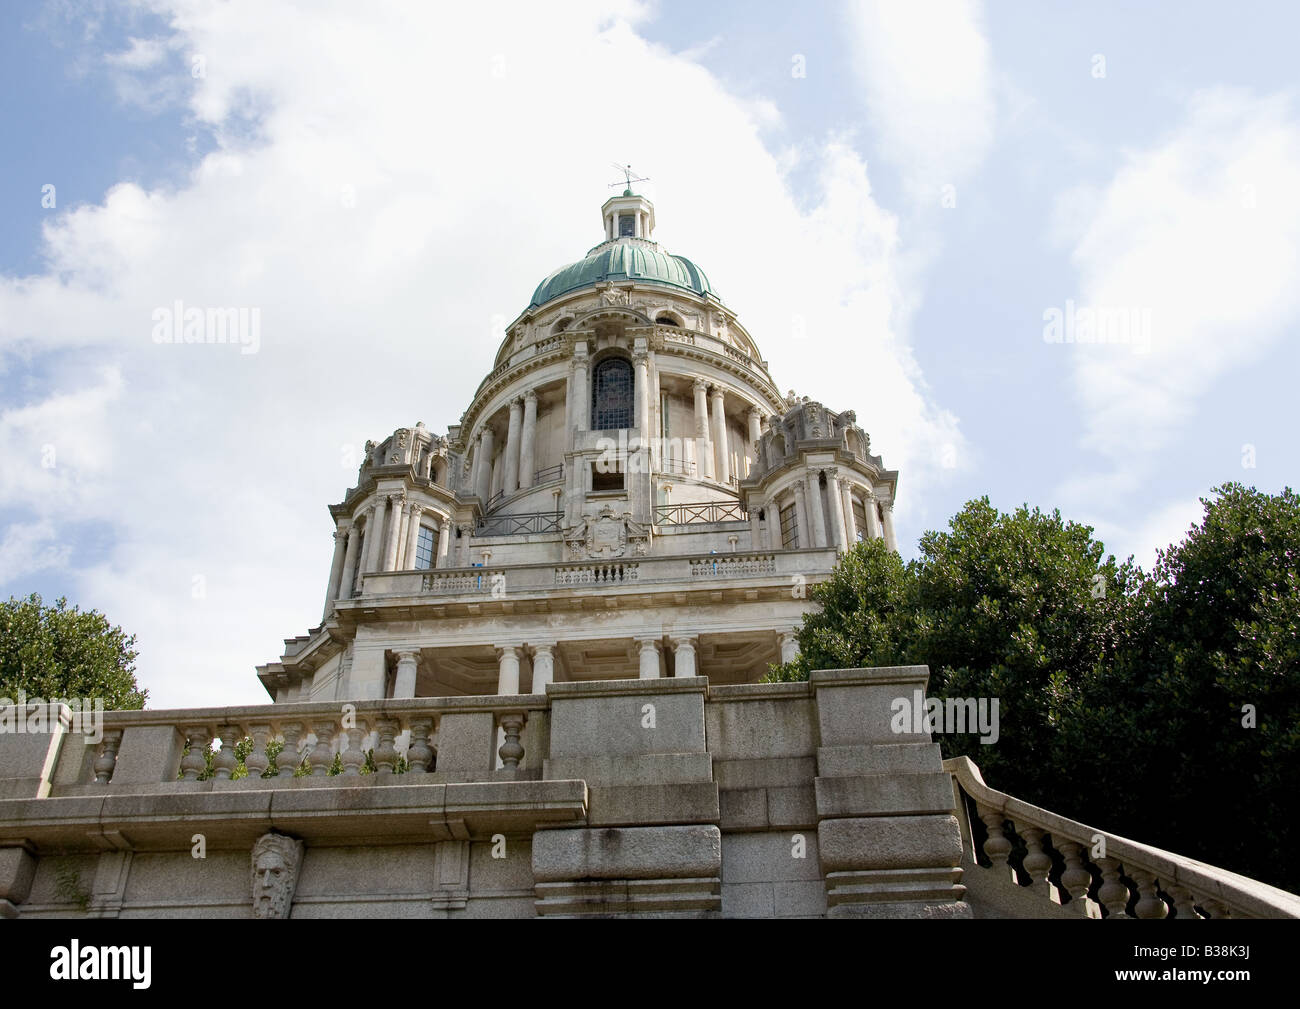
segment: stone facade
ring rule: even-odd
[[[810,587],[829,573],[838,553],[862,537],[879,537],[895,545],[892,511],[899,474],[886,468],[851,411],[837,413],[805,397],[781,396],[750,334],[690,261],[666,255],[651,238],[655,211],[647,199],[626,192],[601,208],[606,241],[543,282],[529,307],[508,327],[492,367],[458,423],[441,436],[419,424],[367,445],[355,485],[331,511],[336,524],[322,624],[287,642],[281,659],[258,668],[261,681],[276,702],[544,692],[547,683],[702,675],[715,685],[757,682],[771,663],[790,658]]]
[[[926,667],[815,671],[809,683],[758,683],[770,664],[795,656],[794,629],[842,550],[869,536],[896,548],[892,511],[897,485],[851,413],[778,392],[752,339],[694,264],[657,248],[651,204],[628,191],[601,208],[606,238],[584,260],[551,274],[507,331],[494,365],[459,422],[440,436],[417,424],[367,446],[356,484],[331,511],[336,523],[323,620],[258,672],[272,702],[255,707],[106,713],[100,738],[87,738],[68,709],[0,708],[0,916],[3,917],[1018,917],[1300,916],[1300,897],[1076,823],[988,788],[970,761],[943,762],[927,731],[899,732],[893,706],[925,691]]]

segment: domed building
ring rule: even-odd
[[[852,411],[836,412],[806,397],[782,396],[754,339],[696,263],[655,243],[653,203],[628,189],[601,207],[603,240],[579,260],[547,275],[507,331],[491,367],[457,424],[440,436],[420,423],[369,444],[355,485],[331,511],[337,526],[322,625],[288,644],[280,661],[258,668],[262,682],[276,701],[540,693],[550,682],[705,675],[712,684],[755,683],[773,664],[795,655],[793,631],[809,604],[808,588],[831,571],[838,553],[860,538],[882,537],[895,548],[892,512],[899,474],[886,469]]]
[[[892,540],[896,484],[852,414],[779,392],[755,342],[697,266],[653,242],[654,207],[627,191],[603,205],[603,240],[582,259],[547,276],[513,324],[459,424],[438,435],[418,423],[369,446],[356,483],[331,510],[337,526],[323,621],[258,672],[273,703],[237,707],[98,712],[24,700],[0,705],[0,917],[430,918],[597,917],[1143,918],[1300,917],[1299,896],[1074,821],[991,788],[968,757],[944,761],[932,731],[997,733],[997,699],[986,727],[984,698],[926,699],[927,666],[814,670],[807,682],[756,683],[772,663],[795,654],[793,631],[842,549],[867,536]]]

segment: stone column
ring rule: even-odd
[[[751,499],[748,504],[751,530],[750,548],[754,550],[761,550],[763,545],[759,513],[765,509],[764,503]]]
[[[515,492],[519,486],[520,447],[522,424],[522,399],[516,398],[510,402],[507,436],[505,445],[504,476],[503,490],[507,496]]]
[[[384,564],[384,571],[395,571],[400,539],[400,518],[403,507],[403,498],[398,495],[393,495],[390,500],[391,515],[387,540]]]
[[[779,499],[773,498],[767,502],[767,544],[770,550],[784,549],[781,530],[781,517],[779,503]]]
[[[892,514],[892,503],[882,503],[882,508],[884,519],[884,537],[887,547],[892,551],[897,552],[898,550]]]
[[[729,441],[726,424],[723,389],[715,384],[710,393],[713,449],[715,461],[715,472],[717,481],[724,484],[729,483],[730,475]]]
[[[533,671],[531,692],[535,694],[544,694],[546,686],[554,681],[554,643],[535,645],[533,649]]]
[[[857,542],[858,532],[855,517],[852,506],[852,483],[847,480],[841,480],[840,484],[843,500],[843,509],[848,547],[852,548]]]
[[[761,426],[762,412],[758,406],[751,406],[747,414],[749,431],[749,448],[748,455],[751,474],[757,469],[758,455],[762,435]]]
[[[333,535],[335,545],[331,565],[326,598],[322,615],[322,623],[327,618],[333,603],[338,597],[346,548],[347,530],[341,529],[336,529]]]
[[[347,546],[341,579],[337,598],[342,599],[350,598],[352,585],[356,569],[358,548],[361,537],[360,528],[355,523],[347,530]]]
[[[878,539],[883,537],[876,509],[876,504],[873,489],[867,488],[863,491],[864,503],[864,510],[867,521],[867,534],[870,539]]]
[[[475,492],[482,504],[486,507],[490,492],[492,469],[492,455],[494,436],[491,427],[485,425],[480,434],[479,443],[479,451],[476,457],[475,482]]]
[[[831,536],[833,544],[840,553],[844,552],[848,547],[845,530],[846,526],[843,505],[843,494],[839,480],[837,470],[832,468],[826,471],[827,481],[827,494],[830,506]]]
[[[535,474],[535,446],[538,398],[536,392],[530,389],[524,394],[524,412],[520,446],[519,485],[521,489],[527,489],[533,486]]]
[[[697,648],[698,638],[694,636],[683,636],[672,640],[674,651],[675,664],[674,677],[679,678],[693,677],[697,675]]]
[[[498,695],[519,695],[520,665],[520,650],[518,646],[509,645],[500,647],[496,650],[499,661],[499,672]]]
[[[478,484],[478,477],[482,455],[481,446],[481,430],[472,437],[470,446],[467,452],[471,452],[471,455],[467,455],[468,461],[468,484],[464,486],[465,492],[469,494],[474,494]]]
[[[451,524],[449,518],[440,518],[436,560],[435,567],[442,568],[448,566],[450,541]]]
[[[417,559],[417,549],[420,526],[420,519],[424,509],[420,505],[412,504],[409,508],[409,519],[407,541],[402,565],[404,570],[414,569]]]
[[[473,526],[469,524],[463,524],[458,526],[458,531],[460,532],[461,548],[461,557],[460,566],[467,567],[471,566],[471,543]]]
[[[415,697],[417,670],[419,655],[419,650],[404,650],[396,652],[398,660],[393,695],[393,699],[410,698]]]
[[[635,423],[641,437],[643,447],[648,450],[648,440],[652,435],[650,418],[648,354],[643,351],[633,355],[634,371],[634,383]]]
[[[367,525],[368,555],[365,571],[370,572],[378,570],[383,554],[383,534],[385,518],[387,507],[387,497],[381,494],[373,507],[371,517]]]
[[[799,651],[798,640],[793,630],[789,631],[778,632],[777,638],[780,650],[781,662],[786,663],[793,661],[798,655]]]
[[[814,541],[813,545],[819,548],[825,548],[828,544],[823,501],[820,486],[819,474],[818,470],[808,470],[808,505],[811,516]]]
[[[701,479],[713,479],[713,452],[709,437],[707,405],[707,384],[703,378],[697,378],[694,382],[695,449],[696,471],[693,475]]]
[[[588,430],[590,411],[588,384],[589,363],[586,351],[586,344],[584,343],[575,348],[573,367],[572,384],[574,394],[573,415],[574,432],[584,432]],[[574,439],[570,437],[570,448],[574,448]]]
[[[639,657],[639,678],[643,680],[650,679],[656,679],[660,677],[659,640],[652,638],[639,638],[637,641]]]
[[[400,523],[397,529],[398,548],[393,570],[405,570],[405,552],[410,516],[409,506],[404,502],[399,502],[399,511],[394,515],[400,515]]]

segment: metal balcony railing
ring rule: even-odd
[[[660,505],[655,507],[655,523],[662,525],[682,525],[708,523],[748,521],[749,515],[738,502],[723,501]]]
[[[482,520],[475,531],[475,537],[546,533],[560,531],[564,513],[552,511],[512,514],[492,515]]]

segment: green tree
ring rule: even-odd
[[[945,756],[969,754],[1001,789],[1060,810],[1061,799],[1073,806],[1076,785],[1087,788],[1071,761],[1064,766],[1057,758],[1057,744],[1066,714],[1077,709],[1077,690],[1093,669],[1112,660],[1119,646],[1129,599],[1134,594],[1139,573],[1129,560],[1119,565],[1087,527],[1026,506],[1003,515],[984,498],[970,502],[951,520],[949,531],[924,533],[913,569],[915,577],[915,631],[905,645],[911,662],[931,667],[930,695],[999,699],[1000,736],[997,745],[981,745],[975,735],[940,737]]]
[[[1202,499],[1203,517],[1182,542],[1163,551],[1133,599],[1119,660],[1086,682],[1062,749],[1075,754],[1091,746],[1091,770],[1099,791],[1079,801],[1098,815],[1116,818],[1123,830],[1150,842],[1292,889],[1300,889],[1300,875],[1288,853],[1300,839],[1300,827],[1291,813],[1300,751],[1300,498],[1288,488],[1273,496],[1233,483],[1213,489],[1214,498]]]
[[[806,615],[798,635],[800,654],[790,663],[772,666],[765,679],[768,683],[806,680],[811,669],[890,665],[904,661],[902,647],[906,632],[901,625],[910,618],[911,575],[899,556],[878,539],[858,543],[844,555],[827,580],[813,587],[811,598],[819,607]]]
[[[45,606],[37,593],[23,599],[12,598],[0,604],[0,696],[15,698],[21,689],[28,697],[45,699],[102,698],[106,709],[138,709],[144,706],[148,693],[137,686],[134,666],[137,655],[134,636],[128,636],[95,609],[83,613],[76,606],[69,608],[65,598],[59,598],[53,606]]]

